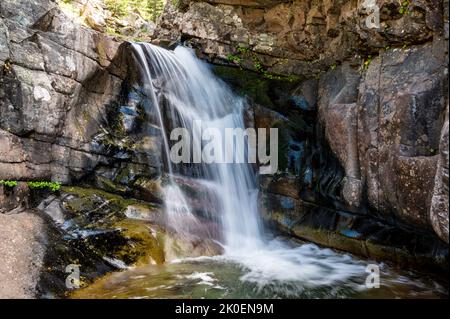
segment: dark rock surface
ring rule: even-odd
[[[281,203],[276,209],[269,205],[266,218],[280,226],[277,216],[296,216],[290,210],[300,200],[317,208],[353,214],[368,223],[380,224],[411,234],[417,233],[429,238],[423,251],[429,250],[428,257],[433,261],[436,250],[446,259],[448,242],[448,68],[448,3],[444,1],[409,1],[404,11],[396,1],[376,1],[381,10],[381,28],[369,29],[364,22],[367,16],[354,1],[312,3],[304,1],[285,2],[277,1],[246,3],[235,1],[184,1],[178,8],[168,7],[160,22],[160,36],[185,41],[197,50],[199,55],[216,64],[216,73],[250,100],[248,125],[258,127],[278,127],[280,131],[280,173],[271,183],[261,182],[264,197]],[[338,234],[336,244],[315,239],[310,240],[349,251]],[[277,188],[288,192],[276,201]],[[289,227],[281,226],[282,231],[293,234]],[[393,237],[389,245],[396,246],[398,238]],[[288,42],[297,34],[303,38]],[[305,22],[296,23],[303,15]],[[392,251],[390,260],[397,259]],[[302,219],[298,215],[296,219],[301,224]],[[339,233],[332,226],[333,234]],[[305,238],[297,231],[296,236]],[[368,256],[360,249],[359,254]]]

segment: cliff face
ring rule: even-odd
[[[280,75],[298,84],[286,89],[293,98],[317,110],[316,125],[339,162],[343,174],[338,180],[337,196],[346,211],[368,211],[370,215],[393,224],[405,224],[427,231],[433,229],[443,241],[448,242],[448,161],[448,68],[448,3],[444,1],[376,1],[380,14],[380,24],[378,28],[367,22],[370,13],[361,1],[179,1],[177,7],[168,6],[160,20],[157,37],[187,41],[204,57],[217,64],[238,65],[242,68],[255,71],[272,80]],[[286,108],[270,105],[276,112],[287,114]],[[298,182],[293,187],[302,187]]]
[[[50,1],[24,1],[2,1],[0,7],[0,179],[11,180],[57,180],[65,184],[88,179],[103,188],[107,188],[110,180],[120,182],[126,180],[125,184],[131,185],[140,177],[150,179],[159,174],[160,166],[159,129],[152,126],[152,134],[148,134],[150,123],[141,121],[144,111],[138,107],[141,99],[139,92],[130,90],[135,72],[128,72],[131,58],[126,46],[103,34],[81,26],[72,21],[59,10],[57,4]],[[15,14],[18,7],[21,11],[20,15]],[[120,190],[127,191],[124,185]]]

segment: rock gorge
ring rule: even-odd
[[[280,234],[399,266],[424,270],[442,279],[448,272],[448,182],[449,166],[448,133],[448,0],[375,1],[380,9],[380,28],[369,28],[365,22],[369,14],[358,0],[321,1],[309,0],[221,0],[199,1],[179,0],[167,2],[148,38],[152,43],[171,48],[181,43],[194,49],[198,57],[210,63],[215,74],[246,99],[245,121],[248,127],[276,127],[280,130],[279,173],[258,176],[260,210],[268,228]],[[33,275],[38,287],[26,288],[18,296],[47,295],[50,285],[55,296],[64,296],[65,265],[83,260],[89,270],[83,279],[88,282],[110,271],[141,263],[161,263],[186,254],[196,256],[216,254],[221,248],[196,237],[187,242],[162,226],[163,185],[167,182],[160,125],[155,115],[146,111],[155,107],[141,92],[137,69],[128,40],[80,25],[66,16],[55,1],[3,0],[0,4],[0,181],[19,181],[14,188],[0,183],[0,230],[14,224],[10,216],[23,216],[35,237],[40,253],[30,257],[39,266]],[[196,208],[204,190],[191,179],[179,181],[189,193],[190,206]],[[55,180],[63,185],[57,192],[30,187],[27,181]],[[177,243],[177,252],[162,243],[162,238]],[[0,253],[9,251],[7,243],[0,246]],[[150,226],[138,220],[151,220]]]

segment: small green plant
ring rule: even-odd
[[[249,51],[251,50],[247,47],[239,47],[241,46],[237,47],[237,51],[242,54],[247,53],[251,52]]]
[[[228,61],[238,65],[242,68],[242,63],[244,60],[244,58],[250,59],[252,60],[254,69],[260,74],[266,78],[272,80],[279,80],[293,82],[298,80],[300,77],[292,75],[290,76],[283,76],[274,74],[265,69],[262,63],[259,59],[257,55],[251,51],[248,47],[239,46],[235,48],[237,52],[236,54],[228,54],[227,59]]]
[[[11,73],[12,68],[11,61],[10,59],[6,59],[4,63],[3,68],[2,67],[3,74],[7,74]]]
[[[363,69],[366,70],[367,70],[369,66],[373,59],[372,55],[368,55],[366,59],[363,64]]]
[[[18,182],[16,181],[4,180],[0,180],[0,185],[3,185],[7,187],[12,188],[18,185]]]
[[[43,189],[47,188],[53,191],[53,192],[58,191],[61,187],[61,183],[59,182],[38,181],[30,181],[26,184],[32,189]]]
[[[330,65],[330,70],[335,70],[337,66],[336,63],[332,63],[334,64]]]
[[[236,55],[230,54],[227,56],[227,60],[230,62],[237,63],[235,64],[240,64],[242,62],[242,58]]]
[[[406,14],[408,14],[408,8],[410,4],[410,1],[409,0],[405,0],[403,1],[402,1],[399,9],[398,12],[403,15]]]

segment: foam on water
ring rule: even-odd
[[[367,275],[365,263],[348,255],[321,248],[312,244],[292,245],[277,239],[267,240],[258,209],[258,188],[256,184],[257,175],[252,164],[198,164],[191,168],[190,177],[198,178],[199,182],[214,193],[209,202],[215,202],[223,236],[224,255],[212,257],[189,258],[175,261],[172,264],[182,264],[190,261],[201,262],[216,262],[236,265],[240,270],[239,280],[243,283],[250,283],[260,288],[277,286],[286,290],[282,295],[296,294],[300,290],[306,288],[348,284],[357,289],[361,287]],[[243,113],[245,100],[233,93],[229,87],[214,75],[207,64],[196,58],[192,50],[179,45],[173,52],[147,43],[132,43],[136,60],[141,72],[142,90],[152,101],[152,107],[156,109],[164,142],[164,151],[167,161],[166,166],[171,180],[165,187],[165,205],[167,218],[169,225],[180,233],[189,231],[198,220],[182,188],[172,176],[176,174],[183,175],[185,171],[177,165],[173,165],[169,159],[169,130],[181,126],[194,134],[193,120],[200,120],[205,127],[211,127],[223,130],[227,128],[238,128],[245,129]],[[188,279],[197,280],[202,284],[210,286],[216,282],[212,272],[193,272]],[[235,145],[235,151],[242,151],[245,145]],[[156,111],[148,109],[148,114]]]

